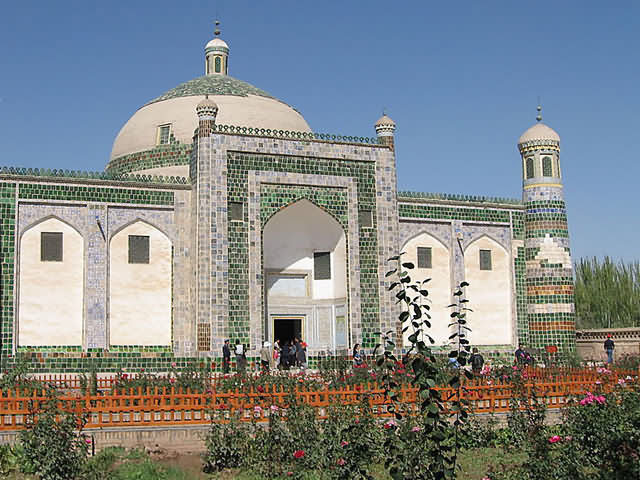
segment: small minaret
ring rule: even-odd
[[[228,75],[228,64],[229,48],[226,42],[219,38],[220,32],[219,28],[220,22],[216,20],[215,24],[214,37],[205,47],[205,75]]]
[[[569,245],[569,236],[559,156],[560,152],[560,138],[554,130],[542,123],[541,107],[537,106],[537,123],[527,130],[518,141],[518,147],[521,155],[523,171],[523,201],[525,208],[524,228],[525,232],[526,283],[527,293],[527,313],[530,346],[540,348],[547,346],[556,346],[563,351],[575,351],[575,314],[573,268]]]
[[[379,139],[380,143],[389,146],[394,151],[394,136],[396,128],[395,122],[383,112],[383,116],[375,123],[375,127],[376,133]]]
[[[215,124],[218,111],[218,105],[206,95],[204,99],[197,104],[196,108],[196,112],[199,120],[198,135],[201,138],[207,137],[211,135],[215,129]]]

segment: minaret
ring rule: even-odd
[[[375,123],[375,127],[376,133],[381,144],[388,145],[394,151],[394,136],[396,128],[395,122],[383,112],[383,116]]]
[[[541,106],[538,107],[537,123],[527,130],[519,139],[518,146],[522,158],[523,176],[523,201],[525,208],[525,247],[527,302],[527,315],[529,327],[529,346],[538,348],[554,346],[563,351],[575,351],[575,316],[573,267],[570,253],[568,228],[559,156],[560,152],[560,138],[554,130],[542,123]]]
[[[218,111],[218,105],[206,95],[204,99],[197,104],[196,108],[196,112],[199,121],[198,132],[198,136],[202,138],[210,136],[215,129],[215,124]]]
[[[220,22],[216,20],[215,24],[214,37],[205,47],[205,75],[228,75],[228,64],[229,48],[226,42],[219,38],[220,33],[221,33],[219,28]]]

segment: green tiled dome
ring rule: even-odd
[[[226,75],[206,75],[181,84],[162,95],[147,103],[147,105],[157,102],[180,97],[211,95],[228,95],[245,97],[252,95],[278,100],[266,92],[250,84]]]

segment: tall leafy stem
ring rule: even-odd
[[[418,389],[417,409],[421,420],[421,441],[428,445],[429,457],[419,459],[405,453],[399,435],[387,435],[384,446],[387,453],[385,465],[394,480],[404,478],[408,475],[416,479],[454,479],[456,474],[458,446],[458,432],[468,417],[462,397],[463,390],[462,372],[470,376],[470,372],[461,368],[467,364],[470,350],[467,336],[468,328],[466,318],[468,301],[464,296],[464,288],[469,284],[462,282],[454,293],[455,303],[449,306],[453,308],[449,325],[454,331],[449,338],[450,349],[448,356],[459,365],[450,376],[448,383],[453,391],[445,396],[436,388],[439,369],[433,346],[435,341],[428,331],[432,323],[429,293],[426,286],[430,279],[414,282],[408,272],[414,268],[413,262],[402,262],[403,252],[389,259],[394,267],[385,276],[391,280],[387,290],[394,295],[400,311],[398,319],[402,336],[408,332],[408,348],[400,362],[396,356],[396,342],[393,337],[395,329],[380,333],[383,342],[375,348],[377,366],[383,368],[382,383],[387,397],[390,401],[389,411],[394,414],[395,420],[402,420],[405,413],[399,397],[401,387],[395,379],[394,373],[400,366],[413,372],[412,385]],[[398,428],[396,422],[389,422],[388,429]],[[455,420],[450,422],[451,415]]]

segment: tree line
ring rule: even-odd
[[[595,258],[581,258],[575,265],[575,285],[576,329],[640,327],[640,262],[636,260],[628,263],[623,261],[615,262],[606,256],[603,261]]]

